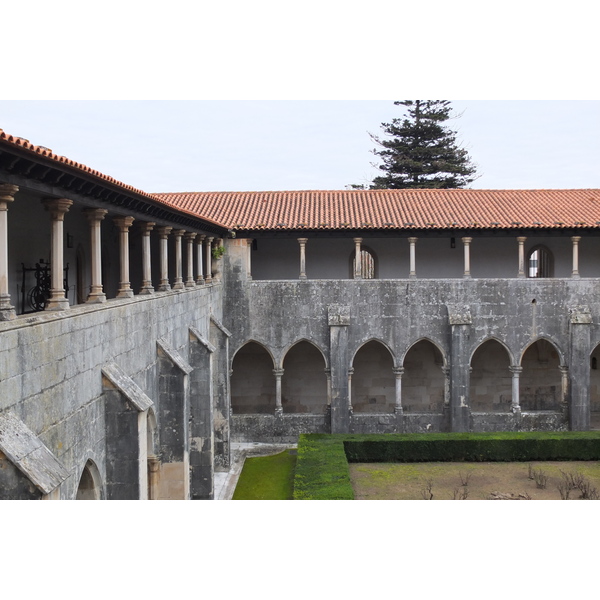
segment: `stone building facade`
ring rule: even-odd
[[[600,190],[497,191],[457,190],[148,194],[0,130],[0,498],[212,499],[214,471],[229,469],[232,441],[294,441],[304,432],[394,432],[589,429],[600,422],[600,234]]]

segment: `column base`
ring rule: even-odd
[[[86,304],[90,304],[105,303],[107,300],[106,295],[103,293],[92,293],[94,294],[89,294],[86,300]]]
[[[173,286],[172,289],[175,290],[180,290],[185,288],[183,281],[176,281]]]
[[[67,310],[71,307],[67,298],[63,297],[64,298],[53,298],[49,299],[47,304],[45,308],[46,311],[60,311]]]
[[[130,298],[134,296],[134,291],[130,288],[119,289],[117,296],[115,297],[120,298]]]
[[[202,278],[198,277],[196,280],[196,285],[199,286],[204,285],[204,278]]]
[[[395,406],[394,411],[395,414],[399,415],[403,415],[403,407],[401,406]]]
[[[192,280],[193,281],[187,281],[185,284],[185,288],[194,288],[196,287],[196,283]]]
[[[513,414],[517,414],[520,415],[521,413],[521,407],[518,405],[511,405],[511,411]]]
[[[276,417],[282,417],[283,415],[283,411],[282,407],[276,407],[275,412],[276,413],[274,413]]]
[[[213,278],[208,277],[205,279],[205,283],[207,284],[211,284],[213,280],[211,279]]]
[[[172,290],[170,284],[166,283],[167,284],[162,284],[158,287],[158,291],[160,292],[164,292]]]
[[[9,321],[15,319],[17,315],[15,310],[14,307],[10,306],[6,306],[4,307],[0,307],[0,321]]]
[[[153,286],[149,285],[144,285],[140,290],[138,294],[139,295],[153,295],[155,292]]]

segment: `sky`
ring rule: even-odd
[[[0,129],[26,139],[147,192],[343,189],[351,183],[369,183],[379,173],[372,163],[381,164],[372,151],[376,146],[369,134],[382,135],[381,124],[401,116],[403,107],[395,106],[392,100],[220,100],[99,100],[0,100]],[[480,175],[469,187],[484,189],[600,188],[600,101],[531,100],[513,101],[452,101],[455,117],[446,124],[457,132],[459,144],[467,149]]]

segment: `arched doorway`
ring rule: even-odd
[[[395,376],[393,372],[394,363],[391,353],[385,345],[378,341],[373,340],[363,345],[356,353],[352,364],[353,368],[351,379],[351,405],[355,413],[393,413],[395,405]]]
[[[541,244],[531,249],[528,255],[528,262],[527,260],[528,270],[527,275],[531,278],[549,278],[553,277],[554,271],[554,265],[553,256],[549,249]]]
[[[311,343],[307,341],[300,341],[290,348],[285,356],[283,364],[284,373],[282,379],[282,405],[284,413],[299,413],[324,414],[327,404],[327,380],[325,372],[326,364],[322,353]]]
[[[471,359],[470,396],[470,402],[471,410],[475,412],[510,412],[512,400],[512,374],[509,369],[510,365],[510,357],[505,347],[496,340],[488,340],[477,348]]]
[[[82,472],[78,486],[76,496],[76,500],[99,500],[101,497],[101,492],[100,475],[96,466],[92,460],[88,460]]]
[[[430,340],[420,340],[411,347],[405,356],[403,364],[404,368],[402,379],[402,405],[404,413],[432,413],[439,414],[443,413],[445,389],[444,361],[441,351]]]
[[[560,411],[562,407],[562,377],[559,368],[560,360],[558,351],[552,342],[541,338],[527,348],[522,358],[521,363],[523,370],[520,377],[520,404],[522,411]]]
[[[275,377],[273,373],[274,363],[271,356],[263,346],[253,341],[247,343],[240,348],[233,359],[231,381],[231,406],[233,414],[274,414],[276,405],[275,394]]]

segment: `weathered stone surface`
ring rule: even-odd
[[[129,400],[138,411],[142,412],[153,406],[153,402],[132,379],[127,376],[115,363],[110,363],[102,368],[102,372],[111,386],[119,390],[127,400]]]

